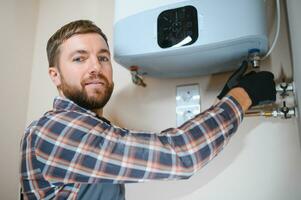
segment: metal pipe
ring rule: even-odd
[[[289,119],[296,116],[295,107],[289,107],[291,108],[285,107],[280,107],[282,108],[278,108],[271,111],[255,110],[250,110],[245,113],[245,117],[271,117],[285,119]]]

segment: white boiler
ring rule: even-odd
[[[115,0],[115,7],[114,40],[114,58],[121,65],[129,69],[137,70],[139,74],[160,77],[175,77],[192,76],[204,74],[216,73],[230,70],[236,67],[238,62],[242,59],[248,56],[249,51],[257,50],[261,55],[266,53],[268,46],[266,19],[266,9],[264,0],[188,0],[184,1],[174,0],[165,0],[160,1],[156,0],[149,1],[127,0]]]

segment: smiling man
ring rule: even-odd
[[[113,90],[112,73],[112,67],[110,57],[110,53],[105,36],[102,34],[101,30],[94,30],[100,32],[90,33],[88,29],[86,35],[84,30],[80,31],[73,35],[72,37],[65,33],[67,38],[57,38],[55,34],[49,41],[47,46],[49,63],[50,63],[49,73],[52,80],[58,88],[60,96],[67,98],[75,102],[80,106],[97,112],[101,112],[100,108],[104,107],[111,95]],[[96,113],[101,117],[102,113]]]
[[[171,180],[188,178],[212,159],[222,150],[238,127],[242,120],[244,112],[251,106],[267,100],[275,101],[275,86],[272,73],[267,72],[251,73],[244,75],[235,76],[237,84],[223,90],[220,102],[177,128],[170,128],[158,133],[140,132],[117,127],[103,117],[103,108],[111,97],[114,85],[112,78],[112,70],[111,57],[106,37],[100,29],[89,20],[79,20],[70,23],[59,29],[49,40],[47,46],[47,52],[49,64],[49,74],[60,95],[54,99],[53,109],[47,112],[40,118],[29,125],[25,132],[21,142],[21,182],[24,199],[63,199],[100,200],[121,200],[125,198],[124,183],[139,182],[151,180]]]

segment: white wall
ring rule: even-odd
[[[0,35],[0,59],[1,57],[0,67],[1,71],[0,76],[0,87],[1,95],[0,114],[1,112],[0,121],[1,132],[0,147],[0,158],[1,162],[0,179],[0,200],[10,200],[17,199],[19,191],[19,178],[18,174],[19,162],[19,149],[20,139],[23,133],[25,126],[31,73],[33,54],[33,48],[38,4],[38,0],[17,1],[19,0],[0,0],[0,24],[1,28]]]
[[[299,120],[298,122],[299,128],[300,134],[301,132],[301,120],[300,116],[301,112],[301,82],[300,78],[301,70],[301,36],[300,38],[301,32],[301,21],[299,20],[301,16],[300,10],[301,6],[301,1],[295,0],[288,0],[290,1],[285,1],[287,2],[287,6],[289,23],[290,37],[291,41],[292,55],[293,63],[294,75],[295,85],[297,89],[296,93],[298,105],[298,110]],[[301,134],[300,135],[300,142],[301,140]]]
[[[269,199],[278,200],[288,199],[293,200],[300,199],[301,195],[301,155],[297,129],[297,121],[293,119],[285,121],[274,119],[255,118],[244,120],[236,135],[223,152],[215,159],[189,180],[184,181],[152,182],[141,184],[127,184],[127,200],[148,200],[155,199],[174,200],[203,199],[209,200],[224,199],[265,200]],[[175,125],[175,90],[177,84],[200,83],[202,111],[210,106],[229,74],[223,74],[183,79],[164,79],[146,78],[148,87],[144,89],[134,86],[131,82],[129,72],[114,62],[114,72],[115,90],[111,100],[105,111],[105,115],[117,125],[129,128],[158,131]],[[80,19],[90,19],[100,26],[108,36],[112,48],[114,5],[113,0],[88,0],[84,1],[66,0],[40,0],[33,64],[27,119],[27,123],[43,114],[46,110],[51,108],[53,98],[57,93],[47,74],[47,62],[45,48],[48,38],[60,27],[71,20]],[[282,20],[282,29],[278,43],[270,61],[263,63],[263,69],[273,71],[278,78],[282,66],[287,76],[292,77],[291,65],[285,20]],[[271,21],[268,29],[273,30]],[[272,16],[273,12],[268,15]]]

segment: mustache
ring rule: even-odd
[[[107,78],[102,74],[93,74],[91,75],[87,78],[86,78],[81,81],[81,85],[84,86],[88,83],[95,82],[100,82],[106,85],[109,85],[109,82]]]

